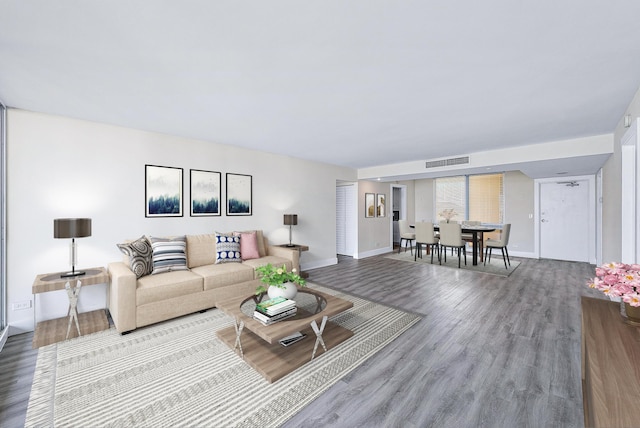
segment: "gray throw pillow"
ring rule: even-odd
[[[129,261],[130,269],[133,271],[137,278],[150,274],[153,269],[152,256],[152,248],[150,243],[146,237],[142,236],[141,238],[129,243],[117,244],[117,246],[122,253],[129,257]]]

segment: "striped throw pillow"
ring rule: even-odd
[[[170,238],[149,237],[151,243],[153,255],[152,254],[153,266],[152,274],[157,274],[167,272],[182,270],[188,270],[186,252],[186,236]]]

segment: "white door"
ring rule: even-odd
[[[590,223],[590,192],[588,180],[563,180],[563,181],[540,183],[540,256],[543,258],[573,261],[590,262],[590,249],[594,247],[591,242],[593,235]]]
[[[355,250],[355,246],[357,221],[356,190],[354,185],[349,186],[338,186],[336,189],[336,253],[341,255],[354,256]]]

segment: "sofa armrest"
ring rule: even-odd
[[[110,277],[108,293],[108,304],[109,310],[117,331],[121,333],[127,332],[136,329],[136,294],[137,280],[136,276],[126,264],[122,262],[114,262],[107,265]]]
[[[293,268],[300,272],[300,268],[299,261],[300,254],[298,249],[293,249],[284,247],[269,245],[267,247],[267,255],[271,256],[275,256],[285,258],[291,260]]]

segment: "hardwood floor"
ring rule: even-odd
[[[585,286],[586,280],[593,275],[594,266],[584,263],[522,259],[519,268],[508,278],[374,257],[360,260],[344,259],[336,266],[311,271],[311,280],[424,315],[420,322],[335,385],[287,423],[286,427],[313,426],[368,427],[583,427],[580,342],[580,295],[603,298],[602,294]]]
[[[32,349],[33,333],[27,333],[9,337],[0,354],[0,427],[12,428],[24,426],[25,419],[37,356],[37,350]]]
[[[585,286],[586,280],[594,275],[594,267],[585,263],[522,259],[519,268],[508,278],[423,264],[391,260],[378,256],[360,260],[341,258],[339,265],[311,270],[309,280],[422,315],[422,320],[344,378],[287,422],[284,426],[379,427],[579,427],[583,426],[580,362],[580,295],[602,298],[602,294]],[[23,426],[37,351],[30,350],[32,334],[11,336],[0,355],[0,426]]]

